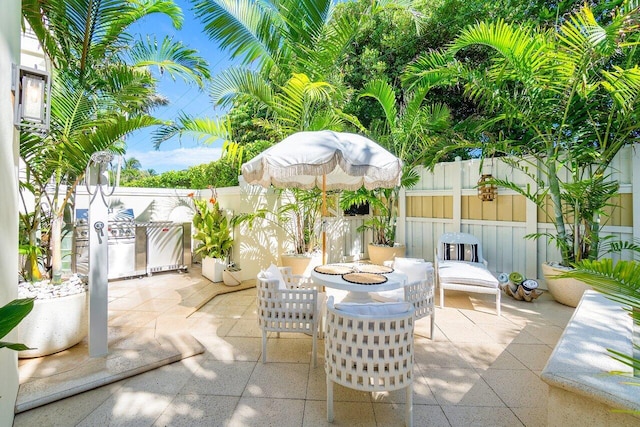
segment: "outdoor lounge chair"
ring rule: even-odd
[[[276,332],[279,338],[281,332],[300,332],[312,335],[312,354],[313,366],[317,367],[317,340],[320,321],[319,301],[321,297],[312,283],[308,283],[303,280],[295,280],[296,276],[292,275],[290,271],[285,268],[279,269],[273,265],[266,270],[259,273],[256,280],[257,296],[257,312],[258,324],[262,331],[262,362],[266,364],[267,352],[267,332]]]
[[[465,233],[450,233],[442,234],[435,251],[436,273],[436,281],[440,291],[440,306],[444,309],[444,290],[452,290],[488,294],[496,295],[496,307],[497,315],[501,316],[501,292],[498,281],[488,269],[486,261],[483,257],[481,243],[475,236]]]
[[[372,392],[391,391],[405,388],[405,424],[410,427],[413,422],[413,404],[414,322],[414,310],[411,304],[405,302],[397,303],[336,303],[331,296],[327,303],[325,335],[325,363],[327,398],[327,421],[333,422],[333,382],[359,391]]]

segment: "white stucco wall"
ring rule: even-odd
[[[20,18],[21,0],[3,0],[0,16],[0,202],[0,228],[2,235],[0,242],[0,306],[17,297],[18,256],[17,252],[18,242],[18,204],[17,183],[18,133],[14,131],[13,120],[13,96],[11,90],[11,64],[20,62]],[[10,426],[13,422],[14,409],[18,386],[17,353],[6,349],[0,349],[0,426]],[[8,337],[15,339],[15,332]]]

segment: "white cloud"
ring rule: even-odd
[[[182,170],[194,165],[205,164],[220,159],[222,148],[196,147],[193,148],[181,148],[165,151],[157,151],[153,150],[149,151],[144,151],[128,150],[124,157],[128,159],[134,157],[141,163],[143,170],[152,169],[159,173],[171,170]]]

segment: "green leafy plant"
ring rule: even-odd
[[[606,170],[622,147],[633,142],[639,130],[640,76],[636,46],[638,42],[637,21],[640,15],[637,2],[630,0],[612,12],[607,23],[599,23],[588,4],[549,30],[519,24],[513,25],[500,20],[471,24],[444,50],[424,54],[408,67],[404,82],[409,87],[427,87],[464,85],[465,95],[481,108],[475,129],[476,140],[459,144],[442,144],[440,155],[462,147],[479,150],[487,157],[502,156],[508,163],[531,179],[535,186],[521,186],[505,177],[492,182],[524,196],[536,204],[554,225],[553,233],[532,235],[532,237],[548,236],[558,246],[565,267],[582,259],[595,259],[599,253],[599,236],[601,219],[617,190],[617,183],[608,183]],[[466,62],[466,53],[479,47],[488,53],[488,62],[479,66]]]
[[[229,220],[219,205],[214,188],[210,188],[211,192],[211,196],[208,200],[195,198],[193,192],[189,195],[193,200],[195,212],[193,218],[193,225],[196,231],[193,237],[200,242],[194,252],[203,257],[210,257],[228,260],[234,241],[231,234],[231,228]]]
[[[11,331],[30,313],[33,308],[35,298],[28,298],[24,299],[17,299],[12,301],[0,308],[0,339],[4,338]],[[0,348],[8,348],[16,351],[29,350],[30,348],[24,344],[0,341]]]
[[[375,121],[370,126],[375,139],[387,150],[402,160],[404,165],[400,186],[391,189],[359,190],[355,192],[344,192],[340,201],[342,209],[347,209],[352,206],[368,203],[373,210],[374,216],[366,221],[357,231],[369,230],[373,232],[373,244],[393,247],[395,243],[399,193],[401,188],[412,188],[418,181],[419,177],[414,168],[424,162],[428,147],[437,139],[441,139],[451,131],[451,111],[443,104],[425,105],[425,98],[428,92],[428,88],[417,86],[403,93],[400,102],[394,88],[384,80],[373,80],[365,85],[358,98],[367,98],[377,102],[384,112],[383,120]]]

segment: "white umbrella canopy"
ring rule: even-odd
[[[294,133],[241,166],[242,176],[250,184],[257,184],[267,188],[272,185],[278,188],[297,188],[310,189],[315,187],[322,188],[323,175],[327,178],[324,190],[356,190],[363,186],[368,189],[381,188],[391,188],[399,185],[402,171],[402,161],[373,141],[361,135],[324,130]]]
[[[391,188],[400,185],[402,170],[402,161],[375,142],[361,135],[324,130],[300,132],[291,135],[242,165],[242,175],[247,183],[260,185],[264,187],[311,189],[317,187],[323,190],[322,215],[326,217],[326,190],[356,190],[364,186],[366,189]],[[322,247],[322,262],[325,263],[326,245],[326,238],[323,226]]]

